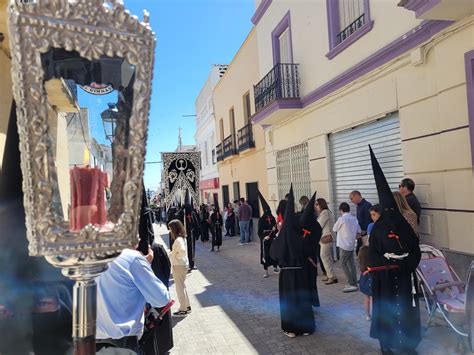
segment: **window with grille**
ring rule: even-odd
[[[277,152],[277,157],[276,162],[279,200],[284,199],[285,196],[289,191],[291,183],[293,184],[295,199],[296,203],[300,197],[304,195],[310,197],[311,193],[311,183],[308,150],[308,145],[307,142],[294,146]]]
[[[336,42],[341,43],[360,28],[365,22],[365,17],[364,0],[338,0],[339,24],[339,31],[336,37]]]
[[[371,30],[374,22],[370,16],[370,11],[369,0],[326,0],[327,4],[330,52],[326,54],[327,58],[331,59]],[[344,45],[339,45],[344,42]]]

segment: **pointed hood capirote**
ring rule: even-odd
[[[258,196],[260,200],[261,206],[262,204],[262,209],[265,215],[266,214],[270,214],[271,216],[271,209],[269,205],[259,190],[257,189]]]
[[[152,244],[154,240],[153,217],[153,212],[149,206],[149,204],[144,185],[142,185],[142,200],[140,212],[138,234],[139,232],[139,245],[137,249],[146,255],[148,252],[148,246]]]
[[[295,216],[295,206],[293,188],[291,184],[289,195],[288,193],[288,201],[283,220],[283,224],[277,238],[273,241],[271,249],[271,255],[272,259],[277,260],[279,265],[292,266],[298,266],[303,257],[303,252],[302,239],[298,234],[298,225]]]
[[[316,238],[317,238],[319,243],[319,238],[321,237],[322,231],[320,224],[318,222],[316,217],[314,213],[314,208],[317,192],[315,192],[307,205],[304,210],[300,218],[300,226],[303,230],[303,234],[308,232],[312,234]]]
[[[384,224],[388,226],[391,231],[396,233],[405,235],[410,234],[417,236],[399,210],[389,185],[371,146],[369,144],[369,148],[374,176],[378,194],[380,207],[381,207],[381,217],[376,224],[380,225]]]
[[[373,151],[371,146],[369,144],[369,149],[370,153],[373,172],[377,189],[379,199],[379,203],[382,210],[391,209],[398,210],[398,208],[392,192],[387,181],[378,161]]]

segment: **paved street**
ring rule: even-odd
[[[174,348],[171,354],[365,354],[378,354],[378,343],[368,336],[370,323],[365,320],[362,294],[358,292],[349,294],[341,292],[343,283],[328,286],[318,282],[321,307],[315,311],[316,331],[313,335],[291,339],[283,335],[280,326],[278,294],[278,276],[273,274],[267,279],[263,279],[263,270],[259,262],[259,244],[255,241],[247,246],[238,246],[238,237],[229,238],[225,237],[220,253],[209,253],[209,245],[197,241],[196,265],[199,269],[189,274],[186,282],[193,312],[185,318],[174,318]],[[430,329],[418,349],[420,354],[459,354],[456,350],[457,340],[449,329],[440,327]],[[157,231],[167,242],[168,236],[165,227],[157,227]],[[338,264],[337,274],[340,282],[345,280]],[[177,299],[173,286],[172,297]]]

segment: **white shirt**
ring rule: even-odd
[[[339,217],[334,226],[332,231],[337,232],[337,241],[336,245],[342,249],[346,251],[353,251],[355,248],[355,242],[357,235],[361,233],[361,230],[357,218],[349,213],[345,213],[340,217]]]
[[[181,237],[177,237],[173,243],[172,250],[169,254],[171,265],[176,266],[182,265],[183,266],[189,266],[188,256],[187,249],[187,244],[184,238]]]
[[[144,327],[144,309],[146,301],[154,307],[164,307],[170,300],[169,292],[163,284],[154,274],[149,263],[142,254],[135,250],[125,249],[116,259],[109,264],[108,269],[97,278],[97,322],[96,339],[118,339],[128,336],[136,336],[141,339]]]

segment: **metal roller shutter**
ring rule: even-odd
[[[378,197],[372,170],[368,145],[371,145],[381,165],[389,184],[393,190],[398,190],[398,185],[404,175],[400,128],[398,112],[388,117],[338,133],[329,135],[329,143],[331,158],[331,175],[333,194],[333,207],[336,211],[340,202],[349,202],[349,193],[354,190],[359,190],[365,198],[373,204],[378,202]]]

